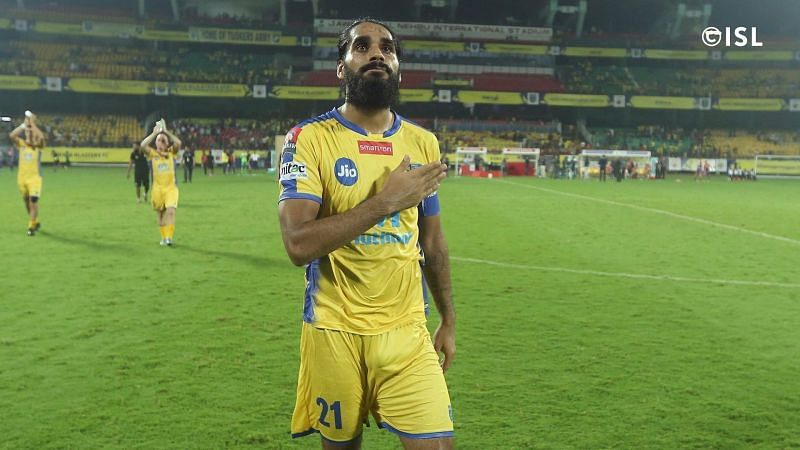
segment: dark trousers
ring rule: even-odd
[[[192,177],[194,165],[192,164],[185,164],[183,168],[184,180],[184,182],[187,182],[191,183],[192,181]]]

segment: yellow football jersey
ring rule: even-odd
[[[164,187],[171,186],[175,186],[177,183],[175,175],[175,157],[176,149],[171,145],[167,150],[167,156],[160,156],[156,150],[150,150],[148,157],[151,161],[154,186],[160,186]]]
[[[418,238],[418,214],[434,215],[439,213],[438,196],[434,194],[419,205],[385,217],[351,242],[307,265],[304,310],[304,321],[316,327],[340,330],[361,334],[378,334],[408,323],[425,320],[427,305]],[[281,158],[279,202],[294,199],[308,199],[320,204],[320,217],[333,216],[352,209],[381,190],[390,172],[398,166],[405,155],[410,155],[412,167],[438,161],[440,157],[438,142],[433,134],[396,114],[392,128],[382,134],[372,134],[344,118],[336,108],[329,112],[299,124],[287,134]]]
[[[40,176],[40,166],[42,153],[41,150],[28,145],[24,139],[17,138],[16,143],[18,150],[18,180],[25,180]]]

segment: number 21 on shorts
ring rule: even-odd
[[[329,409],[333,415],[334,425],[335,429],[342,429],[341,405],[339,400],[334,402],[329,405],[327,401],[319,396],[316,400],[317,405],[321,406],[321,413],[319,419],[319,423],[324,426],[330,428],[331,426],[328,415],[329,415]]]

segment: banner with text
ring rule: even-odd
[[[793,61],[794,56],[792,51],[726,51],[723,57],[727,60],[736,61]]]
[[[178,82],[174,83],[169,83],[169,92],[171,95],[192,97],[244,97],[248,95],[249,91],[248,86],[243,84],[209,83],[191,83]]]
[[[697,103],[694,97],[681,97],[659,96],[647,96],[635,95],[630,98],[630,105],[635,108],[656,109],[679,109],[688,110],[697,108]]]
[[[514,105],[520,105],[525,104],[522,97],[522,94],[518,92],[505,92],[481,91],[461,90],[451,99],[456,102],[460,102],[466,104],[491,104]]]
[[[29,76],[0,75],[0,90],[24,90],[28,91],[35,90],[39,90],[43,87],[39,77]]]
[[[152,82],[127,80],[93,79],[81,78],[70,78],[66,85],[66,89],[80,93],[94,93],[115,94],[138,95],[146,95],[152,93]]]
[[[433,37],[444,38],[473,39],[508,40],[547,42],[552,38],[552,29],[541,27],[526,27],[494,25],[464,24],[386,21],[386,23],[396,33],[401,36]],[[315,32],[319,34],[338,34],[352,23],[352,20],[338,19],[318,19],[314,21]]]
[[[295,86],[273,86],[268,96],[272,98],[292,100],[338,100],[340,97],[340,88],[336,87]]]
[[[406,40],[402,42],[402,50],[413,50],[422,51],[427,50],[434,51],[457,52],[461,52],[465,51],[466,42],[440,41]]]
[[[416,102],[425,103],[434,102],[438,100],[437,96],[432,89],[400,89],[400,101],[404,103],[409,103]]]
[[[720,98],[714,108],[723,111],[780,111],[786,107],[786,104],[784,100],[779,98]]]
[[[651,49],[645,49],[642,55],[646,58],[653,59],[690,60],[707,60],[709,56],[709,51],[681,50]]]
[[[585,47],[568,47],[564,50],[561,51],[563,55],[575,57],[601,57],[624,58],[627,56],[627,49],[623,48]]]
[[[529,55],[546,55],[548,51],[548,47],[543,45],[530,45],[516,44],[494,43],[487,43],[483,46],[485,52],[489,53],[504,54]]]
[[[297,36],[283,36],[280,31],[237,29],[189,27],[189,37],[190,41],[235,44],[272,45],[293,45],[297,44]]]
[[[553,93],[546,93],[542,102],[543,103],[552,106],[563,106],[586,107],[608,107],[611,103],[608,95],[571,94]]]
[[[42,163],[53,163],[53,151],[59,155],[59,160],[63,165],[66,153],[69,153],[69,158],[71,163],[105,164],[112,163],[126,163],[130,160],[131,148],[98,148],[76,147],[46,147],[42,153]]]

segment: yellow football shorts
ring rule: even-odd
[[[453,425],[451,404],[443,373],[429,334],[424,323],[414,323],[377,335],[359,335],[336,330],[318,329],[304,322],[301,337],[301,356],[296,403],[291,426],[292,438],[318,432],[328,441],[346,443],[358,438],[370,412],[379,426],[407,438],[423,439],[453,436]]]
[[[177,208],[178,204],[179,194],[178,188],[175,186],[166,187],[155,185],[151,192],[151,202],[154,209],[160,211],[170,207]]]
[[[21,193],[24,197],[41,197],[42,183],[42,176],[34,176],[32,177],[28,177],[24,179],[18,180],[18,186]]]

